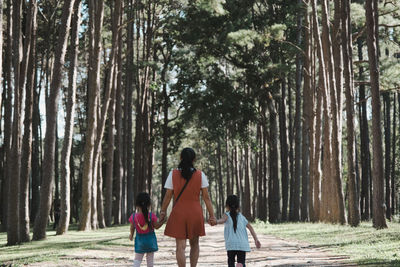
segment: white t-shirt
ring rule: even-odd
[[[169,189],[173,189],[173,184],[172,173],[172,169],[169,174],[165,183],[165,184],[164,188]],[[205,188],[209,186],[208,179],[206,175],[201,171],[201,188]]]

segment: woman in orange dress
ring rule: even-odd
[[[207,178],[203,172],[194,168],[193,163],[195,159],[195,152],[190,148],[184,148],[181,153],[181,161],[177,169],[171,171],[164,186],[167,190],[162,205],[160,215],[160,220],[163,220],[166,215],[166,211],[173,196],[174,199],[174,205],[166,225],[164,234],[176,239],[176,258],[179,267],[186,267],[185,251],[186,245],[186,240],[189,239],[190,247],[190,261],[191,267],[196,267],[199,255],[199,237],[205,235],[204,220],[202,209],[200,202],[200,193],[206,205],[210,217],[209,222],[212,226],[216,224],[216,220],[210,198],[208,192],[208,182]]]

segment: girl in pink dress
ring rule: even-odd
[[[147,267],[152,267],[154,259],[154,252],[158,250],[157,240],[155,234],[154,229],[160,228],[165,220],[158,221],[157,217],[154,213],[148,212],[151,205],[150,197],[148,193],[143,192],[138,194],[135,205],[136,205],[136,213],[134,213],[130,216],[129,221],[131,223],[129,239],[132,241],[135,230],[136,230],[135,245],[135,252],[134,267],[139,267],[145,254],[146,254]]]

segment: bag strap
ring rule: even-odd
[[[173,205],[174,207],[181,196],[187,185],[190,180],[191,179],[187,180],[186,181],[186,182],[179,194],[175,200],[174,204]]]

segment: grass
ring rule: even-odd
[[[257,232],[284,238],[300,240],[316,246],[326,248],[336,254],[349,256],[350,260],[360,265],[379,266],[400,266],[400,223],[388,223],[388,229],[376,230],[372,227],[372,222],[363,222],[359,227],[355,227],[318,223],[296,223],[274,224],[269,224],[261,222],[254,223]]]
[[[363,223],[358,227],[343,226],[319,223],[294,223],[272,224],[257,222],[253,224],[257,233],[268,234],[283,238],[304,241],[312,245],[324,248],[331,251],[335,254],[349,256],[350,260],[360,265],[377,266],[400,266],[400,223],[388,223],[388,229],[376,230],[372,227],[372,223]],[[132,242],[128,241],[129,225],[124,225],[94,231],[80,232],[74,227],[64,236],[56,236],[54,231],[48,230],[47,239],[42,241],[34,241],[16,246],[6,246],[7,238],[6,233],[0,233],[0,266],[11,263],[13,267],[38,262],[52,262],[56,263],[62,258],[68,258],[76,252],[87,250],[95,250],[120,249],[125,250],[132,249]],[[74,258],[67,261],[74,266]],[[116,260],[111,258],[108,260]]]
[[[74,230],[70,230],[66,235],[58,236],[51,230],[47,231],[47,239],[42,241],[34,241],[15,246],[6,246],[7,241],[7,237],[6,233],[0,233],[0,266],[4,264],[15,266],[20,266],[36,262],[53,262],[57,263],[61,256],[62,257],[70,254],[75,251],[91,249],[101,249],[107,247],[132,247],[132,243],[128,240],[129,230],[129,226],[116,226],[105,229],[100,229],[96,231],[89,231],[83,232]]]

